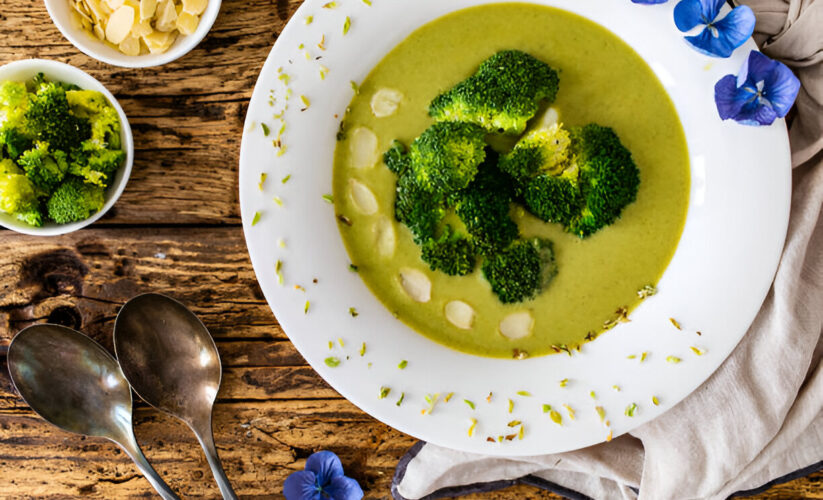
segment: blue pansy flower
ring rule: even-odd
[[[631,3],[644,4],[658,4],[665,3],[669,0],[630,0],[633,2]]]
[[[341,463],[337,455],[329,451],[321,451],[310,455],[305,464],[305,470],[294,472],[285,481],[283,487],[283,493],[287,500],[361,500],[364,494],[360,486],[354,479],[344,476],[344,471]]]
[[[677,28],[682,32],[687,32],[699,26],[705,26],[698,35],[684,37],[696,50],[707,55],[719,57],[729,57],[735,49],[744,43],[753,34],[755,23],[755,16],[751,8],[747,6],[740,6],[736,7],[722,19],[717,19],[725,0],[681,0],[674,9],[674,18]]]
[[[751,51],[739,74],[724,76],[715,86],[715,100],[720,117],[724,120],[733,119],[746,125],[768,125],[785,116],[794,103],[801,84],[798,79],[787,66],[771,59],[757,51]]]

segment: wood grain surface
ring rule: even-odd
[[[358,479],[369,499],[390,498],[389,488],[396,463],[415,440],[374,420],[338,395],[306,363],[289,342],[262,297],[248,259],[239,222],[237,171],[242,124],[255,79],[274,41],[300,3],[296,0],[226,0],[211,34],[188,56],[162,67],[138,70],[115,68],[86,57],[66,41],[52,23],[41,1],[3,0],[0,15],[0,64],[29,57],[49,58],[76,65],[99,79],[115,94],[131,120],[136,148],[134,171],[125,193],[111,212],[90,229],[57,238],[34,238],[0,229],[0,498],[151,498],[154,492],[115,444],[62,432],[41,420],[15,395],[8,378],[4,353],[13,334],[33,322],[49,321],[81,329],[111,350],[111,331],[117,310],[130,296],[149,291],[165,292],[189,305],[203,320],[216,339],[225,369],[215,413],[215,438],[229,478],[242,498],[281,498],[282,482],[292,471],[302,469],[307,456],[323,448],[339,453],[348,474]],[[184,497],[219,497],[206,462],[194,438],[182,424],[138,402],[135,417],[137,439],[160,474]],[[823,473],[773,487],[757,498],[823,498]],[[553,496],[525,485],[468,498],[493,500],[547,498]]]

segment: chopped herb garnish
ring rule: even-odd
[[[569,381],[569,379],[567,378],[565,378],[560,381],[559,380],[559,385],[561,388],[565,388],[567,385]]]
[[[307,314],[309,310],[310,306],[310,301],[306,301],[306,302],[304,306],[304,314]]]
[[[467,399],[462,400],[473,410],[477,409],[476,408],[475,404],[471,401]]]
[[[398,369],[403,370],[407,367],[408,363],[408,361],[406,360],[402,360],[398,365]]]
[[[339,337],[337,340],[338,340],[338,342],[341,347],[341,348],[345,347],[345,343],[343,339]]]
[[[381,386],[379,392],[379,399],[383,399],[387,397],[390,393],[391,392],[391,388],[383,386]]]
[[[359,95],[359,88],[358,84],[354,81],[350,81],[350,84],[352,89],[355,94],[355,95]]]
[[[514,408],[514,403],[512,399],[508,399],[508,413],[512,413]]]
[[[321,65],[320,67],[320,71],[319,72],[321,80],[325,80],[326,76],[329,71],[330,70],[326,67]]]
[[[340,362],[339,358],[335,357],[329,357],[324,360],[324,361],[326,365],[333,368],[339,366]]]
[[[487,403],[490,403],[492,398],[493,394],[491,391],[486,398]]]
[[[616,385],[613,385],[612,388],[613,389],[617,392],[620,392],[621,390],[620,386]]]
[[[366,344],[364,341],[362,344],[359,352],[361,357],[365,355],[366,351]]]
[[[325,51],[326,50],[325,45],[325,37],[324,33],[321,37],[321,41],[317,44],[317,47],[321,50]]]
[[[260,221],[261,217],[261,212],[257,211],[254,215],[251,224],[251,226],[254,226]]]
[[[521,424],[518,434],[518,439],[521,440],[524,438],[524,431],[525,427],[522,425]]]
[[[265,181],[267,177],[267,174],[265,173],[261,173],[260,176],[260,180],[258,184],[258,187],[260,191],[263,191],[263,186]]]
[[[681,359],[675,356],[667,356],[666,361],[670,363],[676,364],[681,362]]]
[[[343,35],[346,35],[349,31],[351,27],[351,20],[349,16],[347,16],[344,22],[343,29]]]
[[[637,356],[633,354],[628,356],[627,355],[627,359],[636,359]]]
[[[371,0],[362,0],[364,4],[368,5],[366,6],[371,6],[372,4]]]
[[[514,421],[510,421],[507,425],[509,427],[515,427],[522,424],[522,422],[518,420],[512,420]]]
[[[304,18],[304,22],[306,25],[310,25],[313,21],[313,16],[309,15],[311,16],[306,16],[305,20]]]
[[[401,396],[400,397],[396,403],[396,406],[400,407],[404,399],[405,395],[405,393],[403,392],[401,392]]]
[[[634,417],[637,409],[637,407],[636,403],[631,403],[630,405],[625,408],[624,414],[629,417]]]
[[[646,285],[637,292],[638,298],[644,299],[654,295],[657,293],[657,288],[652,285]]]
[[[653,396],[652,399],[653,404],[656,406],[660,405],[659,404],[659,398],[658,400],[657,396]]]
[[[310,106],[310,100],[305,95],[301,95],[300,98],[303,103],[305,107],[305,109],[308,109]]]
[[[440,395],[438,392],[434,394],[427,394],[424,399],[428,405],[428,407],[422,410],[421,409],[421,414],[430,414],[432,413]]]
[[[275,266],[275,271],[278,278],[278,283],[282,286],[284,281],[282,273],[282,265],[283,265],[281,260],[277,260]]]
[[[599,417],[601,422],[605,422],[605,415],[606,417],[605,411],[602,406],[596,406],[595,409]]]
[[[531,393],[527,391],[521,390],[516,393],[517,395],[525,397],[531,397],[532,395]]]
[[[645,351],[641,354],[640,361],[640,362],[644,362],[646,359],[649,353]]]
[[[355,307],[350,307],[349,310],[349,314],[354,318],[358,316],[359,314]]]
[[[283,206],[283,202],[281,198],[277,196],[276,195],[273,199],[274,202],[279,206]]]
[[[563,406],[567,411],[571,420],[575,420],[575,411],[567,404],[563,404]]]
[[[328,349],[331,350],[333,349],[334,345],[333,341],[329,340],[331,341],[328,341]]]
[[[669,319],[673,326],[679,330],[682,330],[681,324],[675,319],[673,318],[669,318]]]
[[[589,394],[592,399],[596,399],[596,395],[595,391],[591,390]]]
[[[551,406],[547,404],[543,404],[542,407],[542,412],[545,413],[549,412],[551,410]]]
[[[468,430],[468,437],[472,437],[477,424],[477,420],[475,418],[471,418],[470,420],[471,424]]]
[[[447,404],[454,395],[454,392],[450,392],[445,396],[444,400],[445,404],[446,402]]]
[[[321,196],[326,202],[330,204],[334,204],[334,200],[333,195],[329,194],[325,194]]]
[[[359,271],[359,267],[356,265],[352,263],[350,263],[349,268],[350,271],[356,273],[360,272]]]
[[[268,137],[270,133],[270,129],[267,124],[263,123],[261,123],[261,127],[263,131],[264,137]]]
[[[707,352],[703,349],[701,349],[695,346],[691,346],[690,348],[692,352],[694,352],[696,355],[701,356],[705,354]]]
[[[353,222],[346,216],[342,214],[337,214],[337,219],[342,223],[348,226],[352,226]]]
[[[337,7],[338,5],[339,4],[335,1],[331,1],[323,5],[322,8],[329,9],[333,9]]]
[[[559,425],[562,425],[562,415],[555,410],[548,404],[543,404],[543,414],[548,412],[550,417],[552,421]]]
[[[285,184],[286,183],[290,180],[291,176],[291,174],[287,175],[281,180],[281,183]]]

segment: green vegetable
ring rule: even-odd
[[[83,178],[85,182],[108,188],[116,172],[120,167],[125,159],[126,153],[120,149],[109,149],[101,146],[99,142],[92,139],[83,142],[78,148],[73,149],[70,156],[69,173],[76,176]]]
[[[411,231],[415,242],[420,244],[434,237],[439,223],[446,214],[445,196],[439,195],[434,195],[421,188],[415,181],[410,171],[406,170],[399,178],[396,185],[395,206],[395,218],[400,222],[406,225]]]
[[[69,223],[84,220],[104,206],[104,191],[101,187],[85,183],[78,178],[73,177],[68,179],[59,186],[49,198],[46,205],[49,218],[59,224]]]
[[[69,151],[91,136],[91,127],[88,119],[76,116],[70,112],[70,108],[64,87],[56,82],[43,82],[37,86],[36,94],[29,94],[24,113],[19,120],[10,120],[5,123],[4,127],[16,128],[18,132],[32,140],[47,142],[52,148],[64,151]]]
[[[118,114],[115,108],[111,106],[104,95],[98,91],[88,90],[71,90],[66,92],[66,97],[72,112],[75,116],[88,119],[91,125],[91,140],[99,145],[115,149],[121,149],[121,126]]]
[[[37,190],[30,180],[8,159],[0,160],[0,210],[13,215],[20,220],[36,227],[42,226],[43,220],[40,210]]]
[[[68,162],[65,152],[58,150],[50,150],[49,144],[44,142],[36,142],[34,148],[26,151],[19,156],[17,160],[18,165],[25,171],[27,177],[31,180],[35,187],[44,192],[51,192],[64,178],[68,169]]]
[[[435,123],[412,143],[409,154],[409,169],[414,180],[424,190],[435,193],[449,194],[464,188],[468,185],[477,173],[478,168],[485,158],[484,129],[472,124],[452,122]]]
[[[446,225],[440,237],[430,239],[423,243],[421,257],[424,262],[428,263],[432,270],[440,270],[449,275],[457,275],[462,276],[470,273],[475,269],[476,257],[473,244],[469,239],[453,230],[451,226]]]
[[[429,113],[436,121],[451,121],[475,123],[489,132],[496,132],[508,134],[520,134],[525,130],[527,122],[536,114],[540,102],[544,100],[550,103],[554,101],[558,89],[559,81],[557,74],[550,66],[523,52],[514,50],[506,50],[498,53],[483,62],[475,74],[434,99],[430,105]]]
[[[532,299],[546,287],[556,275],[557,271],[551,242],[543,239],[534,238],[529,240],[518,240],[504,250],[487,258],[483,263],[482,270],[484,276],[490,284],[493,291],[503,303],[513,303]]]
[[[401,175],[408,167],[409,163],[409,159],[405,145],[399,141],[395,140],[389,150],[387,150],[383,157],[384,162],[389,169],[389,170],[398,175]]]

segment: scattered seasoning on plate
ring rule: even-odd
[[[345,36],[349,31],[351,27],[351,20],[349,16],[348,15],[345,19],[343,27],[343,35]]]
[[[408,361],[407,360],[403,360],[397,365],[398,369],[403,370],[407,367],[408,363]]]
[[[304,314],[307,314],[309,310],[310,306],[310,301],[307,300],[304,306]]]
[[[327,357],[324,361],[326,365],[333,368],[339,366],[341,362],[339,358],[335,357]]]
[[[512,413],[514,408],[514,404],[513,400],[509,399],[508,400],[508,413]]]
[[[462,400],[473,410],[477,409],[476,408],[475,404],[471,401],[467,399]]]
[[[569,379],[567,378],[565,378],[559,381],[559,385],[561,388],[565,388],[568,384],[569,383]]]
[[[659,404],[659,398],[658,400],[657,396],[652,396],[652,401],[655,406],[658,406]]]
[[[328,341],[328,348],[329,350],[333,350],[334,344],[332,340]]]
[[[523,397],[531,397],[532,395],[530,392],[523,390],[519,391],[516,394]]]
[[[477,424],[477,420],[475,418],[471,418],[470,420],[471,424],[469,428],[468,429],[468,437],[472,437]]]
[[[275,271],[276,275],[278,278],[278,284],[282,286],[284,282],[284,280],[282,272],[282,268],[283,264],[281,260],[277,260],[275,266]]]
[[[310,16],[306,16],[304,20],[305,25],[310,25],[313,21],[313,16],[309,15]]]
[[[657,288],[652,285],[647,285],[637,291],[637,294],[640,299],[645,299],[649,297],[653,296],[657,294]]]
[[[592,399],[596,399],[596,394],[594,390],[593,390],[591,391],[590,391],[589,395]]]
[[[562,425],[562,415],[551,407],[550,405],[544,403],[543,408],[543,413],[548,413],[552,421],[559,425]]]
[[[349,264],[349,269],[351,272],[358,273],[359,271],[359,267],[356,265],[352,263]]]
[[[270,129],[266,123],[262,123],[260,124],[263,132],[264,137],[268,137],[270,133]]]
[[[444,401],[446,403],[448,403],[454,395],[454,392],[450,392],[445,396]]]
[[[261,212],[257,211],[254,215],[251,224],[251,226],[254,226],[260,221],[261,217]]]
[[[692,352],[694,352],[697,356],[701,356],[705,354],[706,352],[706,350],[699,348],[695,346],[691,346],[690,348]]]
[[[366,351],[366,344],[367,343],[363,342],[359,352],[360,356],[362,357],[365,355]]]
[[[333,9],[337,7],[338,5],[339,4],[335,1],[331,1],[323,5],[322,8],[329,9]]]
[[[277,205],[282,207],[283,206],[283,202],[281,198],[277,196],[276,195],[273,199],[273,200]]]
[[[486,398],[487,403],[491,403],[491,401],[493,394],[491,391]]]
[[[627,358],[628,359],[632,360],[637,358],[637,356],[633,354],[632,355],[628,355]]]
[[[599,417],[601,422],[605,422],[606,413],[605,412],[604,408],[601,406],[597,406],[596,405],[595,410]]]
[[[681,325],[677,320],[672,317],[673,318],[669,318],[669,319],[673,326],[679,330],[682,330],[682,326]]]
[[[575,411],[567,404],[563,404],[563,406],[567,411],[571,420],[575,420]]]
[[[372,4],[371,0],[362,0],[364,4],[366,4],[368,6],[372,6]]]
[[[391,392],[391,388],[383,386],[381,386],[379,392],[378,400],[379,399],[383,399],[387,397],[390,393]]]
[[[263,191],[263,186],[265,181],[267,177],[267,174],[265,173],[261,173],[260,175],[260,179],[258,185],[259,190],[262,191]]]
[[[301,109],[301,111],[305,111],[305,110],[309,109],[311,103],[310,102],[309,98],[304,95],[300,95],[300,98],[305,107]]]
[[[355,318],[359,316],[359,314],[355,307],[350,307],[349,309],[349,313],[351,316],[351,317]]]
[[[512,420],[506,425],[509,427],[515,427],[522,424],[522,422],[518,420]]]
[[[614,390],[617,392],[620,392],[621,390],[620,386],[616,385],[613,385],[612,388]]]
[[[405,393],[403,392],[401,392],[401,396],[400,397],[396,403],[396,406],[400,407],[404,399],[405,395]]]
[[[345,346],[344,340],[340,337],[337,339],[339,344],[341,348],[344,348]]]
[[[640,361],[641,363],[645,361],[649,353],[645,351],[641,354]]]
[[[631,403],[631,404],[627,406],[624,412],[625,415],[629,417],[634,417],[637,409],[637,407],[636,403]]]
[[[282,184],[286,184],[290,179],[291,178],[291,174],[284,176],[283,179],[281,181]]]
[[[434,394],[427,394],[424,399],[428,405],[428,407],[421,410],[421,414],[431,414],[433,411],[438,401],[440,394],[436,393]]]
[[[351,80],[350,83],[352,89],[355,95],[359,95],[360,92],[358,84],[355,81]]]
[[[673,356],[668,356],[665,360],[669,363],[676,364],[681,362],[681,360],[679,357]]]

